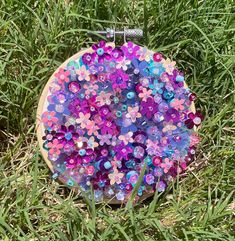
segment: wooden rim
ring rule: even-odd
[[[57,68],[51,76],[45,86],[40,97],[36,114],[36,129],[37,137],[40,149],[41,152],[44,160],[51,171],[53,173],[54,173],[54,169],[52,165],[50,160],[48,158],[48,154],[46,150],[43,147],[42,139],[43,135],[45,129],[41,122],[41,116],[47,107],[48,102],[47,99],[49,88],[54,78],[55,73],[57,73],[58,69],[66,67],[69,61],[76,59],[77,59],[85,53],[93,52],[92,51],[92,47],[85,49],[75,54],[68,59]],[[111,204],[121,204],[124,202],[120,201],[111,199],[103,199],[103,201],[108,203]],[[145,193],[144,195],[140,197],[139,201],[142,201],[151,196],[155,194],[153,193]],[[78,189],[74,187],[69,187],[65,182],[61,176],[58,177],[58,178],[60,182],[61,182],[67,186],[71,189],[76,191],[78,193]],[[195,105],[193,101],[190,107],[190,108],[193,113],[195,113]],[[112,43],[106,43],[114,48],[115,44],[111,42]],[[188,88],[188,86],[184,81],[184,86]]]

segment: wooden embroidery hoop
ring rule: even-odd
[[[88,53],[92,52],[92,48],[91,47],[80,51],[72,56],[59,66],[52,75],[45,86],[40,97],[36,115],[36,129],[37,137],[41,153],[42,153],[43,158],[53,174],[55,171],[51,162],[48,158],[48,154],[46,150],[43,147],[43,141],[42,137],[44,136],[44,130],[45,130],[41,120],[42,113],[46,110],[47,106],[48,103],[47,98],[49,92],[49,88],[54,78],[55,73],[57,73],[60,68],[64,68],[67,66],[68,62],[72,60],[79,59],[84,53]],[[110,204],[121,204],[124,203],[113,198],[112,199],[108,198],[104,198],[103,202],[106,202]],[[138,201],[140,202],[153,195],[155,194],[153,193],[144,193],[140,198]],[[195,113],[195,105],[193,101],[189,109],[194,113]],[[59,181],[64,184],[67,185],[63,178],[59,175],[58,178]],[[107,43],[107,45],[114,47],[115,47],[115,43],[113,42],[109,42],[111,43]],[[79,192],[78,188],[74,187],[69,187],[76,192]],[[184,87],[188,87],[186,83],[184,81]]]

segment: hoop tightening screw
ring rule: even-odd
[[[117,36],[122,37],[124,37],[124,39],[128,37],[131,38],[142,38],[143,36],[143,30],[141,29],[125,29],[122,31],[117,31],[114,29],[108,28],[104,31],[97,31],[91,32],[89,33],[96,34],[104,35],[108,38],[114,38],[114,41]]]

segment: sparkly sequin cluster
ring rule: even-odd
[[[51,162],[55,171],[55,175],[60,175],[68,185],[74,187],[79,186],[82,190],[87,191],[93,186],[96,201],[112,198],[119,201],[127,201],[138,180],[141,170],[145,164],[146,169],[137,193],[137,199],[146,193],[163,192],[166,188],[168,183],[178,174],[184,171],[187,165],[192,159],[199,138],[192,127],[200,125],[203,118],[200,113],[191,111],[191,105],[196,97],[184,84],[184,75],[175,68],[175,62],[164,58],[160,53],[156,53],[130,42],[126,43],[120,47],[111,46],[104,41],[100,41],[78,58],[73,58],[69,60],[64,68],[59,68],[53,77],[47,98],[46,108],[41,117],[45,133],[43,137],[43,147],[48,151],[48,158]]]

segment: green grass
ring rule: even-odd
[[[235,181],[235,74],[235,0],[148,0],[142,1],[86,0],[47,0],[43,1],[15,0],[0,0],[0,7],[0,215],[0,240],[64,240],[180,240],[235,240],[235,197],[234,193]],[[201,109],[206,117],[200,132],[202,139],[195,162],[189,169],[186,177],[177,181],[163,194],[134,207],[111,207],[104,204],[95,206],[93,202],[85,203],[65,187],[50,179],[50,173],[40,154],[35,133],[35,114],[41,91],[52,73],[63,61],[81,49],[97,40],[88,36],[86,32],[114,26],[118,28],[129,27],[139,27],[145,29],[145,38],[139,42],[151,49],[158,50],[177,61],[178,65],[186,74],[188,84],[198,95],[196,106]]]

